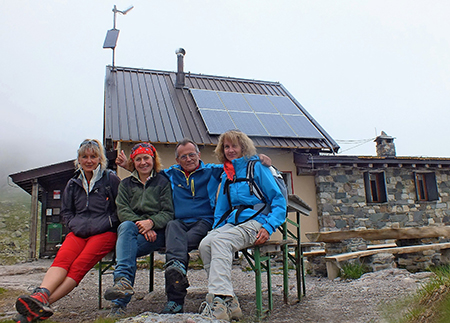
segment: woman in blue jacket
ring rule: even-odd
[[[262,201],[253,194],[246,178],[247,165],[250,160],[259,160],[256,154],[256,149],[251,139],[245,134],[236,130],[224,132],[219,138],[219,142],[215,150],[216,156],[224,165],[224,172],[215,210],[213,230],[201,241],[199,248],[201,258],[208,275],[208,291],[202,314],[208,315],[218,319],[232,320],[242,318],[242,312],[233,290],[231,279],[232,260],[235,252],[255,244],[261,244],[267,241],[272,233],[285,221],[286,211],[286,201],[277,185],[269,168],[265,167],[258,161],[254,166],[254,181],[262,189],[265,201],[270,207],[260,212]]]
[[[62,207],[61,211],[65,224],[69,231],[52,264],[48,270],[40,286],[30,295],[24,295],[19,297],[16,302],[16,309],[20,314],[14,319],[17,323],[45,320],[54,313],[49,305],[63,297],[75,288],[90,269],[107,254],[113,250],[116,242],[118,221],[116,206],[114,202],[117,195],[120,179],[113,173],[106,169],[107,161],[102,143],[95,139],[86,139],[80,145],[77,153],[78,157],[75,162],[76,170],[74,177],[69,180],[62,196]]]

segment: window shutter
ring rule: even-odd
[[[425,175],[426,181],[426,185],[428,193],[428,200],[432,201],[437,200],[439,199],[437,186],[435,173],[429,173]]]
[[[364,181],[365,189],[366,201],[367,203],[371,203],[373,202],[372,199],[371,188],[370,183],[369,172],[366,172],[362,175],[364,175]]]

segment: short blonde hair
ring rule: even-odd
[[[77,170],[82,168],[77,160],[89,150],[93,152],[95,156],[100,158],[100,164],[102,169],[106,169],[108,164],[108,160],[107,160],[104,148],[102,144],[99,140],[95,139],[85,139],[80,145],[78,150],[77,153],[77,157],[74,163]]]
[[[157,171],[155,172],[160,172],[162,168],[163,164],[162,166],[161,160],[158,153],[154,147],[154,146],[149,143],[142,142],[144,143],[139,143],[134,146],[133,147],[131,150],[132,151],[136,149],[140,146],[142,145],[146,146],[147,145],[151,146],[154,148],[152,150],[154,154],[153,159],[153,170]],[[133,171],[135,170],[134,162],[133,159],[129,158],[128,161],[128,165],[127,169],[132,172]]]
[[[220,163],[224,163],[227,160],[224,153],[224,144],[225,138],[235,144],[239,144],[241,148],[243,156],[246,157],[250,157],[256,154],[256,149],[252,140],[244,133],[238,130],[230,130],[220,135],[218,144],[215,149],[215,154],[218,159]]]

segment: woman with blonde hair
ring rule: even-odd
[[[80,144],[75,162],[76,170],[74,177],[69,180],[63,193],[61,213],[66,226],[70,231],[65,238],[51,266],[48,270],[39,288],[35,289],[31,295],[20,296],[16,302],[16,309],[20,313],[16,318],[16,322],[29,322],[47,319],[53,314],[53,310],[48,306],[66,295],[75,288],[90,269],[107,254],[114,249],[117,235],[118,218],[114,201],[117,195],[120,179],[112,172],[106,169],[107,161],[102,143],[95,139],[86,139]]]
[[[213,230],[201,241],[199,248],[201,258],[208,275],[208,293],[201,309],[202,314],[210,316],[216,319],[232,320],[242,318],[242,313],[238,300],[233,290],[231,279],[232,260],[235,252],[255,244],[261,244],[267,241],[272,233],[285,221],[286,211],[286,201],[269,168],[263,166],[259,161],[253,141],[243,132],[236,130],[230,130],[221,135],[215,151],[217,157],[224,166],[224,172],[215,210]],[[262,192],[264,201],[269,207],[261,207],[262,201],[253,194],[251,184],[246,178],[247,166],[251,160],[256,160],[253,179]]]

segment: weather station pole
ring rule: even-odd
[[[115,4],[112,10],[113,12],[113,29],[107,31],[107,33],[103,46],[103,48],[108,48],[112,49],[112,68],[114,71],[115,63],[115,48],[117,44],[118,34],[119,36],[119,31],[116,27],[116,17],[117,13],[119,13],[123,15],[125,15],[131,10],[135,7],[131,6],[125,10],[122,11],[117,9],[116,5]]]

